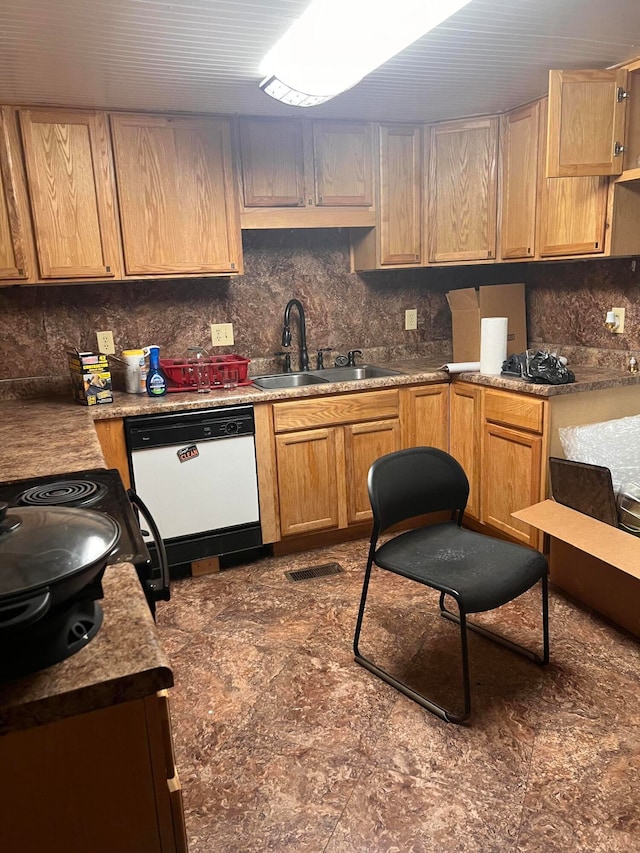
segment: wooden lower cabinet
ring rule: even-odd
[[[344,445],[341,427],[330,427],[321,429],[305,430],[276,436],[276,448],[281,536],[302,534],[346,525],[344,469]]]
[[[449,447],[449,384],[442,383],[400,389],[400,417],[404,447],[431,446],[447,451]]]
[[[493,532],[513,540],[536,547],[541,546],[541,534],[531,527],[512,518],[511,513],[535,503],[545,497],[548,432],[548,402],[528,395],[495,390],[461,382],[452,384],[450,391],[450,450],[464,469],[470,482],[470,493],[465,517],[477,522],[485,532]]]
[[[320,429],[306,430],[276,436],[276,447],[281,536],[298,535],[323,530],[344,528],[351,524],[366,522],[371,518],[367,487],[367,473],[372,463],[381,456],[400,449],[400,423],[398,418],[392,420],[374,421]]]
[[[542,436],[506,427],[485,421],[483,438],[481,518],[482,522],[518,541],[536,547],[538,543],[539,534],[534,528],[513,518],[511,512],[536,504],[541,498],[542,462]]]
[[[268,523],[267,541],[324,531],[340,530],[365,524],[372,519],[367,486],[368,470],[377,458],[405,447],[425,445],[448,449],[448,382],[430,385],[396,388],[319,397],[273,404],[271,420],[262,415],[256,422],[260,424],[258,471],[261,482],[261,513],[277,521]],[[265,436],[268,423],[273,431],[273,463]]]
[[[131,488],[131,484],[124,428],[124,421],[121,417],[94,421],[94,425],[105,461],[108,468],[117,468],[124,484],[127,489]]]
[[[70,850],[85,850],[97,853],[186,853],[187,847],[180,783],[175,767],[166,691],[148,697],[69,717],[47,724],[0,736],[0,763],[9,775],[3,790],[3,818],[0,822],[0,849],[4,851],[46,851],[50,853],[66,853]]]
[[[353,524],[367,522],[372,518],[367,485],[368,471],[375,460],[389,453],[399,450],[401,446],[400,419],[394,419],[367,423],[353,424],[344,427],[347,493],[347,524]]]
[[[450,387],[450,452],[462,466],[468,478],[470,490],[465,516],[475,519],[480,518],[480,446],[481,388],[471,385],[455,384]]]

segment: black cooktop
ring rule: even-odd
[[[60,505],[90,509],[108,514],[120,524],[121,536],[117,546],[108,559],[108,564],[131,561],[136,567],[149,566],[150,556],[126,490],[117,469],[89,469],[65,474],[15,480],[0,484],[0,501],[5,501],[11,505],[47,506]]]

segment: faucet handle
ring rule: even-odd
[[[362,356],[362,350],[356,349],[348,352],[348,366],[355,366],[356,363],[355,360],[356,355]]]
[[[290,352],[279,351],[273,354],[276,356],[283,356],[284,358],[283,372],[287,373],[291,372],[291,356]]]
[[[328,353],[332,351],[332,347],[326,347],[318,349],[317,354],[317,362],[316,369],[319,370],[324,369],[324,364],[323,360],[324,356],[324,353]]]

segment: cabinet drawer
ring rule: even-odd
[[[521,428],[538,433],[543,432],[545,401],[532,399],[526,396],[494,391],[486,391],[484,399],[484,420]]]
[[[399,405],[399,393],[397,389],[361,393],[336,397],[324,397],[273,404],[274,426],[276,432],[284,432],[312,427],[330,426],[346,423],[387,419],[398,417]]]

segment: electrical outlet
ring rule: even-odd
[[[96,333],[98,348],[98,352],[108,355],[112,355],[115,354],[115,348],[113,335],[113,331],[97,331]]]
[[[624,333],[625,312],[625,308],[616,308],[612,308],[613,313],[617,316],[618,320],[618,326],[614,330],[614,334],[620,334]]]
[[[409,309],[405,311],[405,330],[417,330],[417,309]]]
[[[234,344],[233,323],[223,323],[221,324],[211,324],[211,340],[213,346],[228,346]]]

